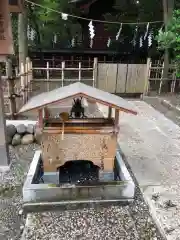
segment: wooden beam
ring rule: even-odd
[[[23,10],[23,1],[21,0],[15,0],[17,1],[13,0],[15,1],[9,0],[9,12],[12,13],[21,13]]]
[[[108,131],[107,132],[103,130],[85,129],[65,129],[64,132],[64,134],[92,134],[107,135],[112,134],[114,130],[113,129]],[[62,129],[54,130],[53,129],[51,130],[47,129],[49,130],[44,130],[43,128],[43,132],[46,133],[54,135],[55,134],[62,134]]]

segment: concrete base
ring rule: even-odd
[[[6,172],[10,170],[10,165],[8,166],[0,166],[0,172]]]
[[[102,182],[113,181],[114,179],[114,172],[101,171],[100,169],[99,174],[99,180]]]
[[[57,187],[58,179],[58,173],[49,173],[44,175],[44,179],[45,183],[35,184],[34,183],[37,179],[39,165],[41,158],[41,151],[36,151],[32,162],[25,182],[23,188],[23,199],[25,204],[41,204],[46,202],[53,203],[61,203],[67,201],[70,203],[74,204],[78,202],[85,203],[91,203],[95,201],[101,202],[106,201],[126,201],[133,200],[135,190],[135,186],[131,177],[124,163],[119,151],[117,151],[116,158],[119,171],[119,178],[123,181],[113,181],[101,182],[94,186],[80,186],[69,184],[65,184]]]

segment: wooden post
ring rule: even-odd
[[[81,80],[81,62],[79,62],[79,83]]]
[[[97,87],[98,86],[97,81],[97,79],[98,75],[97,77],[98,71],[98,58],[94,58],[93,71],[93,87]]]
[[[163,86],[164,74],[164,65],[165,67],[164,63],[165,62],[163,62],[161,74],[161,78],[159,88],[158,94],[160,95],[161,94],[162,84]],[[166,78],[166,80],[167,80],[167,79]]]
[[[23,104],[25,104],[25,80],[24,71],[25,73],[24,69],[24,65],[22,62],[20,65],[20,76],[21,74],[20,79],[21,85],[21,89],[23,100]]]
[[[38,126],[41,130],[43,127],[43,109],[39,109],[38,112]]]
[[[65,62],[63,60],[62,65],[62,88],[64,85],[64,72],[65,66]]]
[[[171,87],[171,93],[174,93],[175,92],[176,82],[176,69],[173,73],[173,79]]]
[[[1,72],[0,75],[0,137],[0,168],[5,171],[10,162],[9,151],[7,144],[6,129],[5,111],[4,110],[4,99],[2,85]]]
[[[26,86],[27,92],[27,100],[29,100],[30,96],[30,60],[28,56],[26,59],[26,81],[27,81],[26,85],[27,87]]]
[[[46,63],[46,69],[47,67],[46,71],[47,81],[47,90],[49,93],[50,88],[49,90],[49,77],[50,79],[49,75],[50,77],[49,72],[49,62]]]
[[[117,127],[119,123],[119,110],[117,109],[115,109],[115,126]]]
[[[25,64],[25,71],[24,76],[25,82],[24,80],[25,84],[25,104],[27,102],[28,98],[28,72],[27,61]]]
[[[88,63],[90,69],[91,65],[91,58],[89,56],[88,61],[89,65]]]
[[[33,72],[32,67],[32,62],[30,59],[29,66],[29,71],[30,85],[30,92],[32,95],[32,90],[33,78],[33,74],[32,70]]]
[[[112,107],[109,107],[108,112],[108,118],[111,118],[112,114]]]
[[[49,112],[47,107],[45,107],[44,110],[44,118],[47,120],[49,117]]]
[[[19,66],[20,66],[22,62],[25,65],[27,53],[28,48],[27,39],[27,13],[23,3],[23,9],[22,13],[19,13],[18,16],[18,37],[19,57]]]
[[[10,110],[11,118],[14,119],[15,119],[16,109],[16,101],[14,89],[14,80],[12,75],[13,75],[12,67],[12,63],[11,59],[8,58],[6,62],[6,74],[8,78],[8,95],[10,103]]]
[[[145,80],[144,89],[143,96],[147,95],[149,90],[149,82],[150,72],[151,64],[151,60],[149,57],[147,60],[147,66]]]

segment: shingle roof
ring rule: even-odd
[[[127,101],[120,97],[87,85],[79,82],[76,82],[76,83],[47,92],[38,95],[33,97],[20,109],[19,113],[26,112],[32,110],[41,108],[51,104],[59,102],[59,103],[71,97],[83,96],[83,97],[91,99],[103,104],[109,106],[116,108],[122,111],[127,112],[134,114],[137,114],[136,110],[134,109],[135,107]]]

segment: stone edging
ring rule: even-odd
[[[156,212],[153,206],[153,204],[152,204],[150,199],[146,196],[145,195],[140,187],[140,190],[146,203],[148,204],[150,213],[160,233],[164,239],[165,240],[167,240],[168,239],[166,234],[161,223],[157,217]]]
[[[180,112],[180,107],[177,106],[179,105],[174,105],[170,103],[171,102],[164,99],[159,99],[161,104],[166,107],[172,110],[174,110],[178,112]]]

